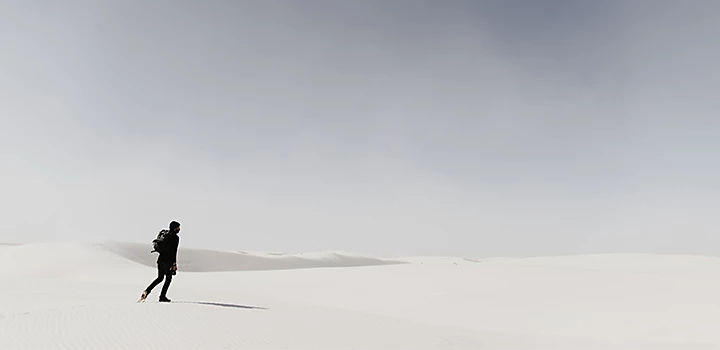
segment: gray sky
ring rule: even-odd
[[[720,2],[699,0],[573,1],[548,0],[446,1],[417,0],[139,1],[0,1],[0,241],[113,240],[147,242],[173,218],[183,223],[183,246],[238,250],[304,251],[341,250],[380,255],[455,255],[471,257],[610,252],[720,253],[720,179],[720,40]]]

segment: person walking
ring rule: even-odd
[[[157,270],[158,276],[143,292],[138,302],[144,301],[147,297],[158,284],[165,280],[159,298],[159,302],[171,302],[167,295],[173,277],[176,273],[177,269],[177,253],[179,245],[179,240],[180,224],[176,221],[172,221],[169,226],[169,230],[162,230],[159,234],[156,240],[153,241],[155,248],[154,252],[160,253],[157,260]]]

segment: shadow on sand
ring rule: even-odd
[[[225,303],[210,302],[194,301],[173,301],[173,303],[179,303],[194,304],[214,306],[221,307],[230,308],[245,309],[268,310],[268,308],[262,307],[242,305],[237,304]]]

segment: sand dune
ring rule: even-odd
[[[348,267],[382,265],[399,264],[404,262],[362,256],[339,252],[319,252],[307,254],[280,254],[233,252],[226,252],[201,249],[181,248],[177,254],[183,271],[192,272],[241,271],[264,270],[297,269],[327,267]],[[97,243],[96,246],[143,265],[154,267],[157,254],[149,254],[151,247],[147,244],[117,242]]]
[[[0,247],[0,349],[370,349],[720,349],[720,304],[716,301],[720,291],[720,259],[706,257],[620,254],[510,259],[470,259],[447,257],[410,257],[399,259],[368,258],[347,253],[277,254],[184,249],[180,252],[180,269],[169,294],[175,303],[157,303],[157,289],[144,304],[135,302],[143,288],[156,276],[147,245],[123,242],[104,242],[95,244],[63,243],[32,244]]]

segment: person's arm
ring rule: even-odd
[[[172,262],[173,260],[173,265],[172,269],[175,270],[177,270],[177,254],[179,247],[179,236],[175,236],[175,238],[173,241],[173,247],[172,249],[173,253],[173,257]]]

